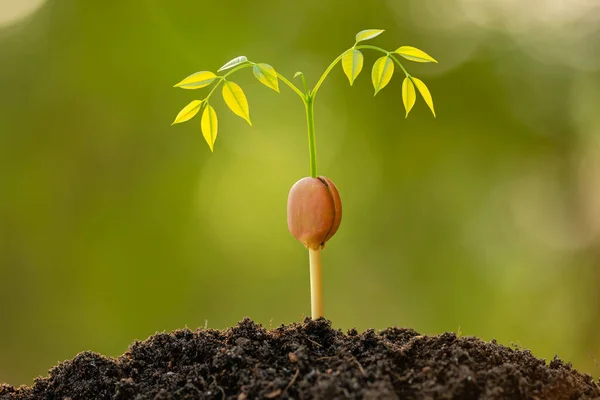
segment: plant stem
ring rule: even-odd
[[[341,60],[345,52],[344,52],[338,56],[328,67],[322,75],[311,92],[310,92],[313,97],[314,97],[325,79],[338,62]]]
[[[253,64],[251,63],[244,63],[232,69],[223,75],[222,76],[218,76],[215,78],[217,81],[208,94],[205,99],[207,103],[209,99],[209,98],[222,82],[225,81],[228,76],[238,71],[239,70],[253,66]]]
[[[309,94],[305,99],[306,116],[307,120],[308,134],[309,154],[310,160],[310,176],[316,179],[317,175],[316,145],[315,137],[314,118],[314,98],[312,94]]]
[[[319,89],[328,75],[333,69],[342,59],[344,55],[348,50],[346,50],[335,59],[326,69],[317,82],[312,90],[302,94],[297,87],[282,76],[278,74],[278,77],[300,96],[305,104],[308,132],[308,138],[310,162],[310,176],[316,179],[317,175],[316,147],[314,121],[314,100]],[[312,318],[316,319],[323,316],[322,283],[321,249],[314,250],[309,248],[310,272],[311,304],[311,310]],[[372,49],[384,53],[399,65],[406,75],[410,76],[399,60],[388,51],[375,46],[367,45],[359,45],[355,44],[351,49]],[[302,76],[304,82],[304,76]]]
[[[278,73],[277,72],[277,77],[289,87],[297,94],[298,94],[305,103],[306,101],[306,97],[295,85],[282,75]]]
[[[324,72],[311,91],[306,91],[306,83],[302,74],[306,93],[302,93],[298,88],[284,77],[279,74],[276,75],[301,97],[305,105],[308,131],[308,137],[310,164],[310,176],[316,179],[317,175],[316,147],[314,121],[314,100],[317,93],[322,84],[328,75],[338,63],[342,60],[343,56],[348,50],[346,50],[333,61]],[[309,249],[310,273],[311,305],[311,311],[312,319],[317,319],[323,316],[322,283],[321,249]],[[370,49],[385,53],[389,57],[403,70],[407,77],[410,77],[407,71],[395,56],[390,52],[375,46],[367,45],[359,45],[355,44],[351,49]]]
[[[305,77],[303,73],[302,72],[301,77],[302,80],[305,93],[308,93],[308,89]]]
[[[311,316],[313,320],[315,320],[323,316],[322,281],[321,251],[321,250],[309,249],[310,271],[311,304]]]
[[[368,45],[361,45],[354,47],[357,49],[370,49],[378,51],[387,54],[392,60],[396,62],[396,63],[403,71],[407,77],[410,77],[410,75],[404,67],[396,57],[396,56],[392,55],[392,52],[390,52],[376,46]]]
[[[311,316],[314,321],[323,315],[322,284],[321,250],[309,249],[310,277],[311,307]],[[305,106],[307,122],[310,165],[310,176],[316,179],[317,175],[316,146],[314,120],[314,92],[308,92],[303,98]]]

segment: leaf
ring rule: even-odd
[[[388,56],[384,56],[375,61],[372,70],[372,80],[374,87],[375,91],[375,95],[388,84],[391,79],[394,72],[394,65],[392,59]]]
[[[294,74],[293,78],[297,78],[295,77],[301,76],[304,74],[302,73],[304,72],[298,71]]]
[[[243,56],[239,56],[229,61],[222,66],[217,72],[221,72],[221,71],[229,69],[243,63],[247,61],[247,57]]]
[[[267,64],[262,63],[254,65],[253,69],[253,73],[258,80],[265,85],[279,93],[279,89],[278,82],[277,73],[272,66]]]
[[[211,84],[217,76],[213,73],[209,71],[201,71],[193,74],[187,77],[173,87],[179,87],[185,89],[199,89],[207,86]]]
[[[362,70],[364,58],[362,53],[356,49],[351,49],[346,51],[342,57],[342,67],[345,73],[349,80],[351,87],[354,81]]]
[[[239,85],[231,81],[225,81],[223,84],[222,95],[226,103],[231,110],[237,115],[241,117],[247,121],[252,126],[249,116],[249,110],[248,103],[246,97],[244,93]]]
[[[364,30],[356,34],[356,41],[357,43],[363,41],[372,39],[384,32],[384,30],[374,29],[367,29],[369,30]]]
[[[218,125],[218,121],[216,113],[214,109],[211,105],[207,103],[202,116],[201,121],[201,129],[204,137],[208,144],[211,151],[214,151],[214,145],[217,135]]]
[[[438,63],[437,61],[426,53],[421,50],[414,47],[408,46],[403,46],[399,48],[394,52],[409,60],[416,62],[431,62]]]
[[[203,101],[199,100],[195,100],[191,102],[180,111],[176,117],[172,125],[188,121],[196,115],[199,111],[202,105]]]
[[[414,85],[410,78],[406,77],[403,82],[402,87],[402,95],[404,106],[406,110],[406,114],[405,118],[406,118],[414,105],[416,101],[416,94]]]
[[[411,77],[412,80],[419,91],[424,100],[432,112],[435,118],[435,116],[436,116],[433,103],[433,100],[429,90],[425,84],[424,82],[417,78],[413,77]]]

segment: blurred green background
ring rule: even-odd
[[[286,196],[291,185],[309,172],[303,103],[283,84],[279,95],[257,82],[248,69],[234,77],[248,96],[253,128],[229,111],[219,95],[214,102],[221,126],[213,155],[200,133],[200,119],[170,127],[180,108],[207,92],[173,89],[175,83],[197,70],[215,70],[235,56],[244,55],[257,62],[268,62],[288,78],[301,69],[311,85],[336,56],[353,44],[355,33],[368,27],[387,30],[371,43],[392,50],[403,44],[420,47],[439,60],[439,64],[404,63],[411,72],[430,86],[438,114],[435,120],[420,97],[408,120],[403,115],[400,74],[374,98],[369,69],[379,55],[365,50],[365,68],[352,88],[338,65],[323,86],[315,107],[319,173],[332,178],[341,192],[345,211],[341,229],[324,250],[325,313],[337,329],[404,326],[429,334],[456,331],[531,349],[538,357],[551,358],[555,353],[596,378],[600,371],[600,241],[600,5],[584,0],[567,2],[486,0],[304,1],[234,1],[148,0],[142,1],[0,0],[0,383],[29,384],[50,367],[86,349],[117,357],[131,342],[164,330],[205,325],[223,329],[248,316],[267,326],[298,321],[310,313],[307,252],[286,230]]]

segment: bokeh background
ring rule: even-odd
[[[117,357],[132,341],[185,326],[225,328],[248,316],[268,327],[300,320],[310,313],[307,252],[286,230],[286,199],[291,184],[309,173],[304,111],[300,100],[282,84],[279,95],[257,82],[248,69],[233,79],[243,87],[249,100],[253,128],[229,111],[218,95],[213,102],[221,122],[214,155],[200,133],[199,119],[170,127],[179,109],[207,92],[175,90],[172,85],[197,70],[215,70],[235,56],[244,55],[256,62],[268,62],[290,79],[300,69],[313,85],[328,64],[353,43],[355,33],[368,27],[387,30],[371,43],[393,50],[402,44],[420,47],[439,60],[439,64],[404,63],[412,74],[426,81],[433,94],[438,118],[434,119],[420,97],[408,120],[403,115],[400,74],[374,98],[369,69],[379,55],[365,50],[365,68],[352,88],[338,65],[322,88],[315,108],[319,172],[335,180],[345,205],[341,229],[324,250],[325,312],[337,329],[406,326],[428,334],[455,331],[530,349],[547,360],[556,354],[598,378],[600,371],[600,253],[600,3],[592,0],[520,0],[260,1],[146,0],[142,1],[0,0],[0,383],[29,384],[50,367],[86,349]]]

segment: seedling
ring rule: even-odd
[[[278,72],[270,64],[252,62],[244,56],[237,57],[226,63],[217,71],[220,75],[207,71],[195,72],[174,86],[183,89],[198,89],[213,86],[203,100],[194,100],[180,111],[173,124],[181,123],[189,120],[201,111],[201,131],[211,151],[213,152],[218,130],[218,119],[215,110],[210,103],[211,97],[221,85],[223,99],[231,111],[251,124],[247,98],[240,86],[230,79],[233,74],[245,68],[252,68],[254,75],[261,83],[279,93],[279,80],[300,97],[305,107],[307,123],[310,167],[310,176],[301,179],[292,186],[288,197],[287,212],[288,228],[291,234],[308,249],[310,266],[311,308],[312,319],[316,319],[323,316],[321,265],[321,252],[327,241],[338,231],[342,214],[341,198],[336,187],[330,179],[317,175],[317,163],[314,118],[314,102],[321,85],[336,65],[341,62],[342,68],[352,86],[362,69],[364,58],[361,49],[373,50],[385,54],[376,60],[372,68],[371,75],[375,95],[389,83],[394,73],[395,65],[398,65],[405,75],[402,85],[402,97],[407,117],[416,102],[416,88],[435,117],[435,112],[432,97],[429,90],[423,81],[409,74],[397,57],[399,56],[414,62],[438,62],[423,51],[411,46],[403,46],[394,51],[388,51],[376,46],[360,44],[381,34],[384,30],[371,29],[358,32],[354,45],[336,58],[327,68],[312,89],[309,90],[303,72],[296,72],[293,78],[300,78],[302,82],[302,90]]]

